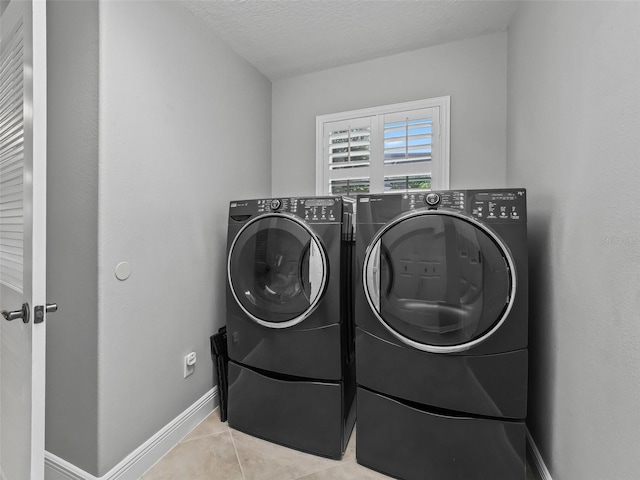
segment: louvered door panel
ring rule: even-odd
[[[8,313],[0,321],[0,478],[14,480],[44,480],[44,423],[46,319],[23,313],[46,303],[46,212],[47,54],[47,2],[40,0],[0,0],[0,297],[2,310]],[[7,312],[22,313],[22,320],[15,318]]]
[[[23,26],[20,22],[9,35],[5,37],[0,49],[0,282],[5,285],[21,293],[23,292],[23,272],[24,202],[24,156],[23,53]]]

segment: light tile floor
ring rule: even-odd
[[[300,452],[259,439],[229,428],[226,423],[221,423],[218,408],[201,423],[152,468],[142,476],[140,480],[377,480],[391,478],[357,464],[355,457],[355,429],[352,435],[342,461],[338,461]],[[529,468],[527,468],[527,480],[535,480]]]

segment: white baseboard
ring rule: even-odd
[[[183,438],[215,409],[218,403],[218,391],[216,386],[197,401],[186,410],[130,454],[103,476],[96,477],[49,452],[45,452],[45,480],[137,480],[175,446]]]
[[[526,433],[527,439],[527,456],[533,473],[538,480],[552,480],[551,475],[538,449],[536,444],[531,435],[529,430],[527,429]]]

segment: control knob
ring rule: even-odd
[[[280,200],[278,199],[274,199],[270,201],[270,206],[272,210],[278,210],[281,206],[282,204]]]
[[[440,201],[440,195],[436,193],[429,193],[425,198],[425,202],[430,206],[436,206]]]

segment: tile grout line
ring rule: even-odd
[[[179,442],[176,446],[178,445],[182,445],[190,443],[196,441],[204,439],[210,437],[220,436],[228,432],[228,430],[226,431],[215,432],[211,433],[205,434],[191,438],[186,440],[184,439]]]
[[[231,428],[228,427],[228,433],[229,433],[236,457],[242,476],[243,480],[247,480],[240,459],[236,446],[233,436]]]
[[[307,477],[314,475],[318,473],[328,471],[328,470],[340,468],[341,466],[354,461],[350,460],[345,462],[341,460],[339,461],[342,463],[335,465],[329,466],[313,472],[305,474],[301,476],[295,478],[292,480],[302,480]]]

